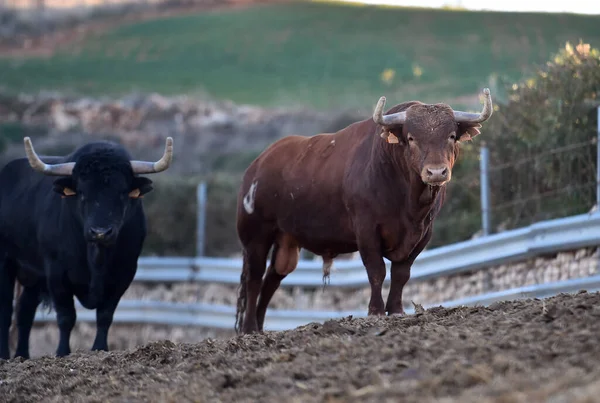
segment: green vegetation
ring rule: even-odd
[[[495,100],[500,100],[502,83],[517,80],[533,65],[546,61],[552,52],[567,41],[576,42],[583,38],[594,47],[600,43],[600,16],[452,11],[333,4],[329,3],[298,2],[290,4],[267,5],[166,18],[128,25],[90,39],[80,48],[70,47],[49,58],[0,59],[0,86],[10,91],[37,91],[41,89],[70,90],[86,94],[116,94],[134,91],[157,91],[165,94],[199,92],[240,103],[264,105],[304,105],[322,108],[356,107],[371,108],[380,95],[386,95],[391,103],[417,98],[427,102],[448,102],[457,107],[479,107],[476,96],[483,86],[491,86]]]
[[[436,224],[436,229],[430,247],[466,240],[481,228],[478,147],[485,140],[490,151],[491,224],[493,230],[500,226],[506,229],[518,228],[539,221],[588,212],[596,202],[596,198],[597,108],[600,104],[600,51],[585,44],[574,46],[568,43],[545,66],[505,89],[510,96],[507,103],[497,105],[497,110],[489,121],[483,125],[481,137],[463,152],[455,170],[449,189],[450,196]]]
[[[0,155],[4,152],[7,146],[12,143],[21,143],[26,136],[44,135],[45,131],[42,127],[27,125],[17,121],[10,121],[8,122],[0,122]]]

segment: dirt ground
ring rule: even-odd
[[[291,331],[242,336],[225,339],[208,339],[197,344],[175,344],[169,341],[157,341],[133,350],[102,353],[77,352],[64,359],[48,357],[24,361],[20,359],[0,362],[0,394],[4,402],[42,401],[113,402],[158,401],[162,402],[309,401],[500,402],[593,402],[600,392],[600,342],[600,294],[581,292],[576,295],[561,295],[545,300],[534,299],[497,303],[489,307],[435,308],[406,317],[350,318],[318,324],[309,324]]]

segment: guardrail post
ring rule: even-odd
[[[597,108],[597,137],[596,141],[597,153],[597,165],[596,170],[597,168],[596,179],[596,195],[595,210],[592,214],[600,214],[600,105]],[[597,258],[596,273],[600,272],[600,252]],[[597,253],[600,249],[600,248],[596,248]]]
[[[596,144],[597,148],[597,172],[596,195],[596,205],[597,209],[596,212],[600,212],[599,210],[600,206],[600,105],[597,108],[597,140]]]
[[[46,7],[45,0],[37,0],[36,2],[37,10],[36,10],[38,22],[38,26],[40,30],[41,35],[44,36],[46,33]]]
[[[489,200],[489,151],[484,141],[482,143],[480,153],[480,181],[481,201],[482,223],[482,228],[483,236],[489,235],[490,229],[490,219],[489,215],[490,211]]]
[[[198,206],[197,215],[197,237],[196,256],[204,256],[205,240],[205,231],[206,209],[206,182],[201,182],[197,188],[197,202]]]

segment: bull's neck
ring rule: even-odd
[[[432,221],[441,206],[440,205],[441,200],[445,191],[445,185],[441,186],[433,186],[424,184],[419,176],[417,175],[411,177],[411,197],[415,198],[411,201],[411,205],[417,206],[418,216]],[[414,196],[412,190],[415,189]]]
[[[87,251],[88,255],[88,261],[89,265],[95,268],[103,268],[106,266],[107,256],[109,249],[103,246],[91,243],[88,243]]]
[[[404,198],[407,205],[408,211],[417,213],[411,216],[411,220],[416,222],[421,221],[431,221],[437,212],[439,205],[440,199],[445,191],[445,186],[433,186],[425,184],[418,173],[410,167],[408,162],[403,152],[399,148],[403,146],[399,144],[389,144],[382,139],[376,137],[372,152],[372,161],[382,161],[373,165],[375,171],[374,174],[381,178],[386,178],[387,186],[391,189],[397,189],[402,181],[409,187],[404,194],[398,194],[397,197]]]

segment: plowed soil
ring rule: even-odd
[[[417,306],[417,314],[404,317],[350,318],[318,324],[309,324],[291,331],[242,336],[219,340],[206,340],[198,344],[174,344],[169,341],[154,342],[134,350],[96,353],[77,352],[66,358],[46,357],[24,361],[20,359],[0,362],[0,394],[3,402],[64,401],[91,402],[170,402],[247,401],[276,402],[310,401],[496,402],[593,402],[600,396],[600,294],[582,292],[576,295],[562,295],[546,300],[529,299],[495,304],[489,307],[435,308],[424,311]]]

